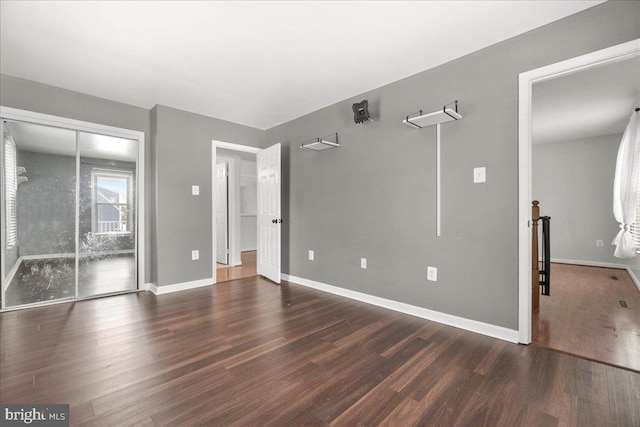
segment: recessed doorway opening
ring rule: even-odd
[[[242,152],[221,148],[216,148],[216,162],[215,169],[216,185],[215,189],[216,261],[216,282],[252,277],[257,275],[256,261],[257,251],[257,192],[256,157],[255,153]]]

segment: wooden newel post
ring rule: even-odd
[[[539,264],[538,257],[539,259],[538,238],[538,222],[540,218],[539,201],[535,200],[532,203],[532,277],[532,309],[539,309],[540,291],[540,281]]]

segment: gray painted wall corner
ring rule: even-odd
[[[156,119],[156,130],[154,142],[156,174],[157,234],[156,239],[157,285],[162,286],[211,278],[213,269],[212,234],[212,139],[257,147],[264,145],[264,131],[164,106],[159,105],[154,108]],[[200,185],[200,196],[191,196],[191,185]],[[191,250],[200,250],[200,259],[196,262],[191,260]]]

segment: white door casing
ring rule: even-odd
[[[518,118],[518,208],[518,234],[519,238],[518,283],[518,300],[519,332],[518,343],[529,344],[531,339],[532,305],[531,278],[531,234],[532,168],[531,157],[532,99],[533,85],[548,80],[594,67],[634,57],[640,55],[640,38],[631,41],[524,72],[519,75]]]
[[[257,258],[257,273],[279,284],[281,280],[281,185],[281,144],[276,144],[259,152],[256,157],[258,186],[257,191],[257,226],[258,230],[257,243],[258,249]]]
[[[228,165],[225,161],[216,165],[216,234],[217,238],[216,247],[216,262],[224,264],[228,264],[228,194],[227,185]]]

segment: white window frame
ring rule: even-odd
[[[91,172],[91,192],[92,202],[91,206],[92,226],[92,233],[98,235],[131,235],[135,226],[133,219],[134,206],[133,201],[133,194],[134,186],[133,184],[134,176],[133,172],[124,170],[93,168]],[[123,178],[127,180],[127,224],[130,229],[126,231],[98,232],[98,205],[115,205],[110,203],[103,203],[99,201],[97,193],[97,181],[99,177],[104,177]]]
[[[17,162],[17,148],[15,143],[9,134],[5,134],[3,144],[5,168],[5,209],[6,245],[7,249],[13,248],[17,243]]]

